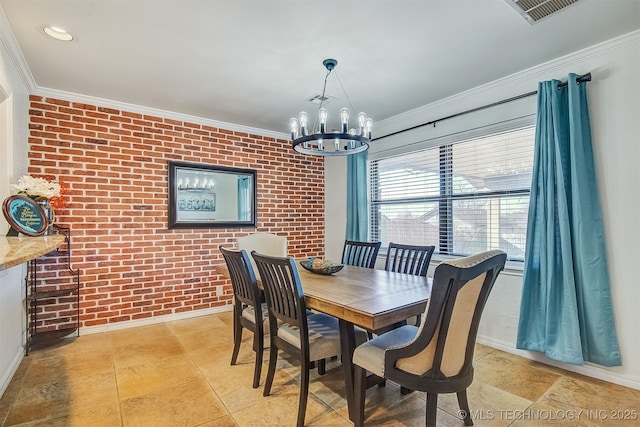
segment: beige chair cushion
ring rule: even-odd
[[[269,334],[269,327],[268,308],[265,302],[261,306],[262,310],[263,326],[263,330],[264,334]],[[256,321],[255,311],[252,306],[248,306],[242,310],[242,317],[248,320],[255,325]]]
[[[416,336],[418,331],[418,327],[411,325],[407,325],[394,329],[371,340],[357,347],[354,352],[353,357],[353,363],[380,377],[384,377],[384,369],[385,353],[387,349],[403,347],[413,341]]]
[[[464,363],[466,353],[466,349],[474,312],[476,308],[486,273],[484,273],[467,283],[458,294],[444,348],[441,370],[445,375],[450,376],[458,374]]]
[[[309,344],[310,360],[313,361],[327,358],[341,354],[340,337],[339,333],[338,318],[321,313],[308,315]],[[301,347],[299,328],[284,323],[278,330],[278,336],[297,348]],[[355,332],[356,336],[356,346],[365,342],[367,338],[366,332],[360,328],[356,328]]]
[[[486,274],[484,273],[467,283],[458,293],[451,320],[443,353],[441,369],[442,373],[449,377],[458,374],[463,365],[466,352],[466,345],[473,315]],[[433,360],[440,327],[439,325],[433,338],[427,347],[415,356],[398,360],[396,366],[400,369],[416,375],[421,375],[433,368]]]

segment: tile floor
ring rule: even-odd
[[[113,332],[82,336],[63,345],[34,352],[24,359],[0,402],[0,423],[4,426],[226,426],[295,426],[297,408],[299,369],[281,358],[270,397],[262,397],[262,388],[252,389],[253,357],[248,332],[241,349],[238,366],[229,366],[232,344],[232,313],[218,314]],[[478,344],[475,354],[476,378],[469,390],[469,400],[477,426],[640,426],[640,391],[584,377],[544,365]],[[367,394],[366,425],[424,425],[425,395],[417,392],[402,397],[396,384],[388,383],[384,388],[372,387]],[[340,364],[331,361],[324,376],[313,374],[306,417],[306,425],[349,426]],[[455,395],[444,395],[439,398],[438,426],[464,426],[456,416],[458,409]],[[266,374],[266,363],[261,384]]]

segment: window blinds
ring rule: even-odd
[[[441,145],[423,150],[370,161],[370,191],[371,239],[383,241],[383,248],[390,242],[410,244],[435,245],[438,253],[453,255],[467,255],[490,249],[502,249],[514,260],[523,259],[534,145],[535,127],[528,127]]]

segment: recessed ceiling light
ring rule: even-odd
[[[48,26],[43,28],[44,33],[53,38],[63,41],[73,41],[73,35],[62,29],[58,27],[54,26]]]

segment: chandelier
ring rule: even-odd
[[[337,65],[337,59],[324,59],[323,64],[328,71],[325,77],[324,84],[316,121],[310,133],[308,125],[308,116],[306,112],[301,112],[297,118],[291,118],[289,122],[293,149],[304,154],[326,156],[349,155],[365,151],[369,148],[373,120],[369,118],[362,112],[357,115],[358,129],[349,128],[349,109],[345,107],[339,110],[340,130],[327,131],[328,110],[323,107],[328,77]],[[353,110],[351,103],[343,88],[344,95]]]

